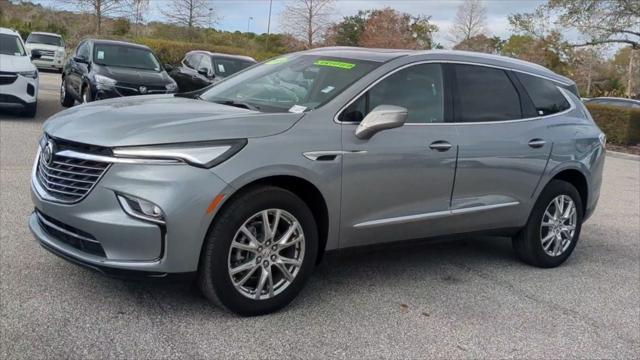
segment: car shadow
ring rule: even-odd
[[[464,283],[464,277],[459,274],[466,273],[469,268],[487,268],[522,266],[513,254],[510,239],[497,237],[470,237],[456,240],[434,242],[432,241],[408,242],[370,248],[363,248],[329,253],[317,267],[308,284],[295,301],[279,313],[307,311],[318,306],[324,301],[338,297],[352,298],[354,294],[375,291],[375,287],[398,287],[399,290],[407,286],[424,286],[425,281],[434,281],[430,286]],[[172,312],[178,317],[183,312],[191,314],[197,313],[218,318],[238,317],[212,305],[203,297],[195,284],[195,279],[177,281],[173,280],[129,280],[108,278],[89,270],[84,269],[86,276],[78,276],[77,290],[78,296],[83,297],[82,287],[88,282],[97,283],[98,290],[108,296],[129,297],[126,302],[132,301],[137,304],[136,311],[155,311]]]

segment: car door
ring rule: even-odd
[[[83,77],[88,73],[88,64],[91,58],[90,53],[90,43],[86,41],[80,44],[77,48],[76,53],[72,59],[70,59],[71,64],[68,79],[69,88],[76,99],[80,100],[81,89]]]
[[[341,246],[346,247],[430,236],[442,233],[446,228],[456,161],[457,139],[455,126],[445,122],[445,85],[442,65],[434,63],[414,64],[396,71],[380,80],[341,112],[338,118],[342,124],[343,160],[341,214]],[[379,105],[396,105],[408,109],[408,118],[406,124],[399,128],[381,131],[368,140],[357,139],[355,129],[367,113]]]
[[[450,64],[454,87],[454,110],[459,139],[458,162],[452,200],[452,212],[459,232],[521,227],[527,220],[531,205],[531,198],[545,169],[552,147],[549,135],[550,129],[545,121],[540,121],[531,101],[515,73],[500,68],[465,64]]]

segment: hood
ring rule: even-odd
[[[36,70],[35,66],[32,64],[29,56],[16,56],[10,55],[0,54],[0,71],[10,72],[14,72],[31,71]]]
[[[100,70],[97,73],[113,79],[121,83],[129,83],[138,85],[157,86],[164,86],[171,81],[170,78],[165,71],[158,72],[146,70],[131,68],[108,66],[100,66]]]
[[[283,113],[264,113],[198,100],[175,97],[171,95],[147,95],[99,101],[75,107],[61,112],[49,118],[44,125],[44,131],[52,137],[88,144],[108,147],[144,145],[260,137],[273,135],[285,131],[296,123],[305,114]]]
[[[64,47],[52,45],[35,43],[25,43],[25,48],[31,50],[37,49],[40,50],[47,50],[56,51],[60,49],[64,50]]]

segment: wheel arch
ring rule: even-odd
[[[554,180],[560,180],[565,181],[569,183],[574,186],[580,195],[582,203],[583,213],[586,213],[588,203],[589,195],[589,186],[588,182],[587,177],[579,168],[570,167],[561,169],[552,174],[549,180],[545,185]]]
[[[272,186],[281,188],[290,191],[300,198],[310,209],[315,219],[318,230],[318,255],[316,261],[318,264],[322,259],[326,248],[329,232],[329,213],[327,201],[318,187],[308,180],[298,176],[292,175],[271,175],[254,179],[240,186],[227,198],[216,212],[218,213],[231,203],[234,198],[249,190],[257,187]],[[214,225],[216,217],[213,217],[210,227]]]

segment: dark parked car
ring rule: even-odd
[[[201,89],[255,64],[257,61],[250,57],[237,55],[231,55],[195,50],[187,53],[179,66],[170,71],[171,77],[176,81],[181,92],[186,92]]]
[[[593,104],[613,106],[617,106],[635,109],[640,109],[640,101],[631,99],[624,98],[608,97],[600,97],[596,98],[592,98],[582,101],[586,104]]]
[[[153,52],[146,46],[130,43],[117,41],[88,39],[81,42],[63,68],[60,96],[61,104],[66,107],[72,106],[76,100],[82,103],[108,98],[137,95],[174,93],[177,89],[177,85],[167,73]]]

